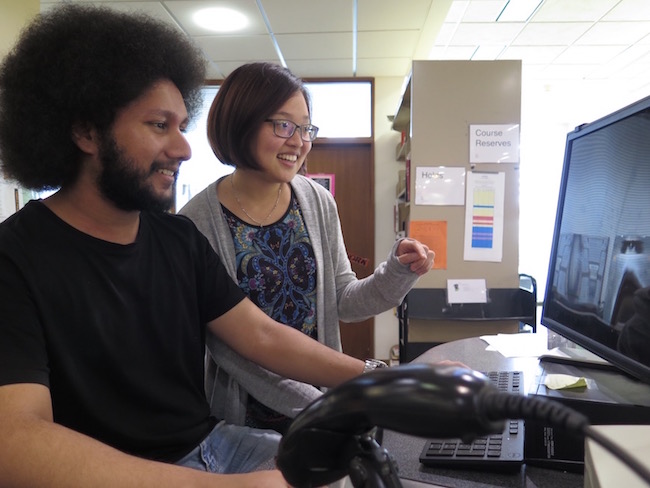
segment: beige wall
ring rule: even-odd
[[[399,133],[391,129],[391,123],[387,120],[387,115],[394,115],[401,97],[404,78],[394,77],[377,77],[375,81],[375,105],[374,109],[375,127],[375,255],[376,265],[385,260],[393,245],[395,238],[393,216],[398,170],[404,168],[404,162],[398,162],[395,158],[395,150],[400,138]],[[398,324],[394,309],[378,315],[375,319],[375,350],[374,357],[388,360],[390,347],[398,344]]]
[[[0,7],[0,58],[4,57],[11,48],[24,25],[35,15],[40,11],[40,0],[2,0],[2,4]]]

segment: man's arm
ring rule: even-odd
[[[13,384],[0,387],[0,486],[9,486],[18,488],[37,486],[56,488],[150,487],[157,488],[185,486],[204,487],[229,487],[241,486],[287,487],[279,471],[266,471],[243,475],[216,475],[168,464],[150,461],[130,456],[88,437],[53,422],[50,394],[45,386],[37,384]]]
[[[364,368],[364,362],[336,351],[314,340],[303,333],[273,320],[246,298],[226,313],[209,323],[209,329],[221,340],[241,355],[282,376],[319,386],[333,387],[362,373]]]

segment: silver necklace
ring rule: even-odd
[[[280,199],[282,188],[282,184],[280,184],[277,197],[275,202],[272,208],[265,218],[260,221],[257,220],[250,215],[243,206],[239,198],[238,193],[234,185],[234,173],[231,173],[230,178],[231,185],[235,199],[240,208],[245,215],[253,222],[259,227],[263,227],[266,222],[277,208]]]

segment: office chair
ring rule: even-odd
[[[524,311],[525,317],[520,320],[520,332],[526,324],[531,327],[534,334],[537,328],[537,284],[535,278],[527,274],[519,273],[519,289],[526,293],[522,296],[522,308]]]

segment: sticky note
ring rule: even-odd
[[[587,387],[587,383],[584,377],[579,377],[563,374],[550,374],[545,377],[544,384],[547,387],[554,390],[561,389]]]

